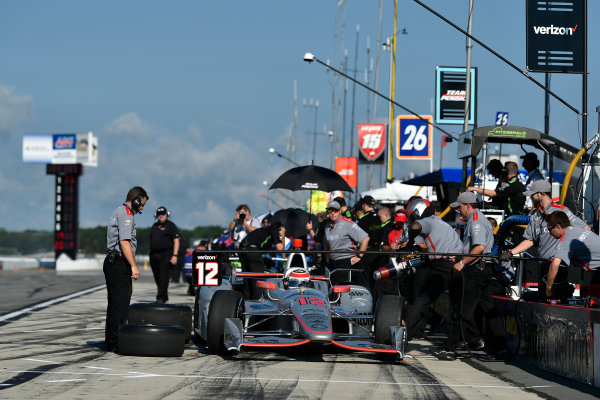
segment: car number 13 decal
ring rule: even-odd
[[[198,279],[196,283],[199,286],[218,286],[219,284],[218,274],[219,270],[219,262],[202,262],[204,261],[196,263],[195,267],[198,273]]]
[[[317,305],[321,306],[326,307],[325,302],[324,300],[319,298],[313,297],[299,297],[294,300],[298,301],[300,305],[306,305],[308,304]]]

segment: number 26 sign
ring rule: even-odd
[[[431,126],[432,116],[420,116],[424,119],[414,116],[398,116],[396,120],[396,131],[397,135],[396,157],[399,159],[431,159]]]

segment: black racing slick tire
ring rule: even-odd
[[[226,354],[227,351],[223,343],[225,318],[241,318],[244,311],[244,302],[242,294],[236,291],[230,290],[220,290],[215,292],[211,300],[208,317],[207,334],[207,343],[209,351],[214,354]]]
[[[124,355],[139,356],[162,357],[180,357],[183,353],[185,345],[185,329],[178,325],[158,325],[136,324],[126,324],[119,327],[118,344],[119,354]]]
[[[380,297],[377,303],[375,315],[375,342],[381,344],[392,345],[392,341],[390,329],[391,326],[404,326],[403,321],[405,317],[406,305],[406,301],[403,296],[389,295],[385,295]],[[407,342],[407,335],[405,329],[402,341],[402,352],[405,353]]]
[[[130,305],[129,312],[128,323],[133,324],[171,325],[178,325],[184,328],[185,332],[185,341],[191,340],[192,324],[192,310],[188,305],[148,303],[138,303]]]

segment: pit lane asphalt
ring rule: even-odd
[[[353,398],[510,398],[514,400],[538,398],[576,398],[580,400],[600,397],[600,390],[555,376],[518,362],[507,363],[484,358],[449,361],[436,359],[428,350],[431,345],[430,341],[414,341],[409,344],[409,360],[393,363],[380,361],[373,354],[339,351],[331,348],[321,355],[301,349],[279,352],[255,351],[224,357],[211,355],[202,345],[187,343],[183,356],[178,358],[154,358],[123,356],[102,351],[106,302],[106,290],[102,288],[43,307],[31,307],[34,301],[42,302],[103,284],[103,273],[57,275],[53,270],[1,273],[0,296],[1,318],[26,306],[30,309],[15,319],[3,320],[0,326],[0,399],[32,398],[59,399],[142,398],[146,399],[213,398],[226,399]],[[156,288],[149,271],[142,271],[142,277],[134,285],[132,302],[148,302],[154,300]],[[193,298],[186,295],[187,284],[170,284],[171,303],[192,305]]]

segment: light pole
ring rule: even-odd
[[[313,134],[313,142],[312,161],[313,165],[315,163],[316,151],[316,147],[317,125],[317,118],[318,112],[319,102],[318,98],[314,103],[312,97],[307,105],[306,100],[305,98],[303,101],[303,107],[314,108],[314,128],[313,132],[307,132]]]
[[[334,159],[334,131],[330,130],[326,132],[328,133],[327,134],[330,138],[331,147],[330,162],[330,169],[332,169],[333,171],[334,165],[333,167]]]
[[[275,148],[269,148],[269,152],[272,154],[274,154],[281,158],[282,158],[296,166],[300,166],[299,164],[287,157],[278,152],[277,152]]]
[[[269,153],[276,155],[281,158],[282,158],[291,163],[297,167],[300,166],[299,164],[285,156],[278,152],[277,152],[275,148],[269,148]],[[284,196],[283,192],[280,191],[281,197],[281,204],[280,208],[283,208],[283,204],[284,202],[283,197],[287,197],[288,196]],[[297,208],[297,201],[296,196],[294,191],[293,202],[293,206]]]

